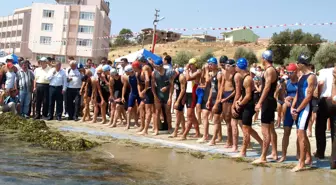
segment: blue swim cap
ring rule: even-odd
[[[246,70],[248,66],[248,62],[245,58],[241,58],[237,60],[237,64],[236,64],[238,68],[242,70]]]
[[[274,61],[272,59],[272,57],[273,55],[271,50],[267,50],[262,53],[262,58],[270,62]]]
[[[158,65],[163,65],[163,63],[162,59],[161,59],[154,61],[154,64],[160,66]]]
[[[184,68],[183,67],[179,67],[178,70],[179,73],[183,73],[184,72]]]
[[[217,65],[218,63],[216,58],[215,57],[211,57],[210,60],[209,58],[207,62],[210,64],[210,63],[213,64]]]
[[[77,69],[83,69],[84,67],[84,65],[80,63],[77,64]]]
[[[110,71],[111,67],[108,65],[104,65],[102,68],[103,72]]]

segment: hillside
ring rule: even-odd
[[[231,59],[234,55],[235,50],[239,47],[244,47],[252,49],[256,54],[259,57],[266,48],[269,42],[264,42],[244,44],[239,45],[238,43],[234,45],[221,42],[215,42],[203,43],[196,40],[180,40],[175,42],[163,44],[157,44],[155,48],[155,54],[161,55],[165,52],[174,57],[179,51],[189,51],[193,53],[197,56],[201,55],[204,52],[210,49],[213,51],[216,57],[220,57],[222,55],[226,55]],[[139,50],[142,48],[140,44],[136,46],[121,47],[109,52],[109,59],[113,61],[114,59],[128,54]],[[145,45],[144,48],[150,50],[151,45]]]

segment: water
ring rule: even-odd
[[[287,169],[265,168],[252,166],[246,163],[238,163],[228,159],[210,159],[212,158],[199,159],[195,158],[188,154],[183,154],[171,149],[155,149],[136,147],[130,145],[126,146],[110,143],[87,152],[64,152],[45,150],[33,145],[21,142],[4,135],[0,135],[0,184],[67,184],[72,185],[79,184],[83,185],[88,184],[139,184],[143,185],[152,184],[168,185],[175,184],[182,185],[215,184],[238,184],[265,185],[273,184],[290,185],[294,184],[298,185],[335,184],[336,180],[336,172],[316,170],[305,171],[300,173],[292,173]]]

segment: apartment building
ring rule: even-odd
[[[18,55],[26,57],[30,57],[32,53],[28,47],[29,33],[30,29],[31,13],[31,8],[30,7],[26,8],[23,8],[15,10],[13,15],[5,16],[0,18],[0,52],[4,55],[14,53]]]
[[[42,57],[55,57],[55,59],[64,62],[70,56],[83,63],[89,58],[98,61],[100,57],[107,57],[109,50],[104,48],[109,48],[109,38],[111,26],[111,21],[109,17],[109,3],[102,0],[56,0],[57,4],[33,3],[31,7],[27,9],[27,14],[21,11],[7,18],[3,18],[6,23],[5,29],[0,28],[1,34],[5,32],[5,37],[4,49],[10,50],[16,41],[30,41],[23,45],[21,43],[19,50],[28,52],[22,55],[35,61]],[[8,33],[14,28],[8,29],[9,20],[14,20],[16,19],[21,20],[21,24],[15,30],[20,30],[22,36],[17,39],[17,33],[15,38],[12,38],[12,33]],[[14,53],[22,56],[18,51],[18,43]]]

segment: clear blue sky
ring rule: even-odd
[[[185,28],[208,27],[233,27],[245,25],[258,26],[276,24],[307,23],[336,22],[335,10],[336,4],[336,0],[253,0],[174,0],[109,0],[111,10],[110,17],[112,21],[112,33],[117,33],[123,28],[130,28],[134,33],[146,27],[152,27],[152,22],[154,18],[154,8],[161,9],[160,15],[166,19],[159,23],[159,28]],[[336,41],[336,25],[330,26],[301,27],[304,31],[321,34],[326,39]],[[32,0],[10,0],[0,7],[0,16],[4,16],[12,13],[15,8],[20,8],[31,5]],[[285,28],[268,28],[254,30],[261,38],[270,37],[275,32],[280,32]],[[56,3],[54,0],[35,0],[34,2]],[[218,36],[221,31],[209,31],[208,33]],[[202,33],[202,31],[192,31],[185,34],[196,33]]]

